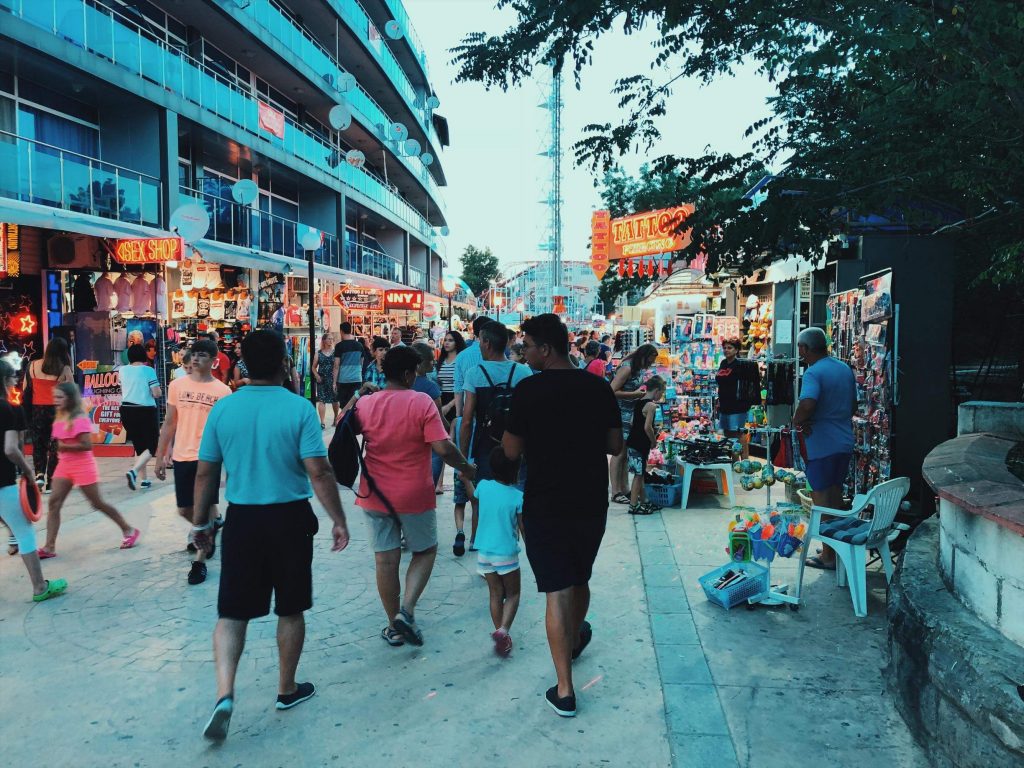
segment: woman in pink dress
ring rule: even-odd
[[[94,509],[106,515],[121,528],[123,535],[121,549],[129,549],[135,545],[141,533],[138,529],[132,527],[114,507],[104,502],[99,491],[99,474],[91,443],[92,424],[84,412],[81,395],[76,384],[68,382],[59,384],[54,389],[54,401],[56,412],[52,435],[58,442],[59,461],[53,479],[53,492],[49,502],[46,543],[39,551],[40,560],[56,556],[56,540],[59,529],[61,508],[72,488],[78,486]]]

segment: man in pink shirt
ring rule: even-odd
[[[413,348],[402,346],[390,349],[383,361],[386,388],[360,399],[358,392],[354,415],[355,430],[364,436],[365,470],[360,473],[360,486],[356,503],[363,508],[369,523],[371,541],[375,554],[378,591],[389,622],[380,636],[393,647],[407,642],[419,646],[423,644],[422,634],[415,622],[414,608],[430,577],[437,551],[437,534],[434,487],[431,469],[431,450],[468,479],[475,477],[475,469],[449,439],[434,402],[428,395],[411,390],[422,358]],[[402,600],[399,568],[403,533],[407,548],[413,553],[405,578],[405,596]]]

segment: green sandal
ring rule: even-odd
[[[33,602],[41,602],[58,596],[62,594],[66,591],[68,584],[65,579],[54,579],[47,581],[47,587],[44,592],[33,596]]]

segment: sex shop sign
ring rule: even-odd
[[[422,311],[424,302],[424,293],[422,290],[406,289],[400,289],[390,290],[385,290],[385,305],[387,311],[397,310],[416,311]]]

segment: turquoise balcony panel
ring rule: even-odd
[[[404,31],[404,36],[415,57],[419,63],[428,82],[430,78],[425,49],[412,24],[404,5],[401,0],[386,0],[386,4],[393,17],[401,26]]]
[[[427,288],[426,273],[422,270],[413,267],[409,267],[408,272],[409,279],[408,284],[410,287],[421,290],[426,290]]]
[[[162,184],[157,178],[40,142],[0,131],[0,196],[52,207],[131,223],[161,227]]]
[[[420,235],[428,239],[432,230],[424,217],[399,194],[369,172],[338,161],[340,154],[337,148],[286,116],[283,139],[261,128],[259,121],[259,104],[256,97],[184,53],[151,36],[132,21],[103,7],[95,7],[86,0],[0,0],[0,9],[7,9],[13,14],[151,82],[281,149],[301,161],[336,179],[394,214]]]

